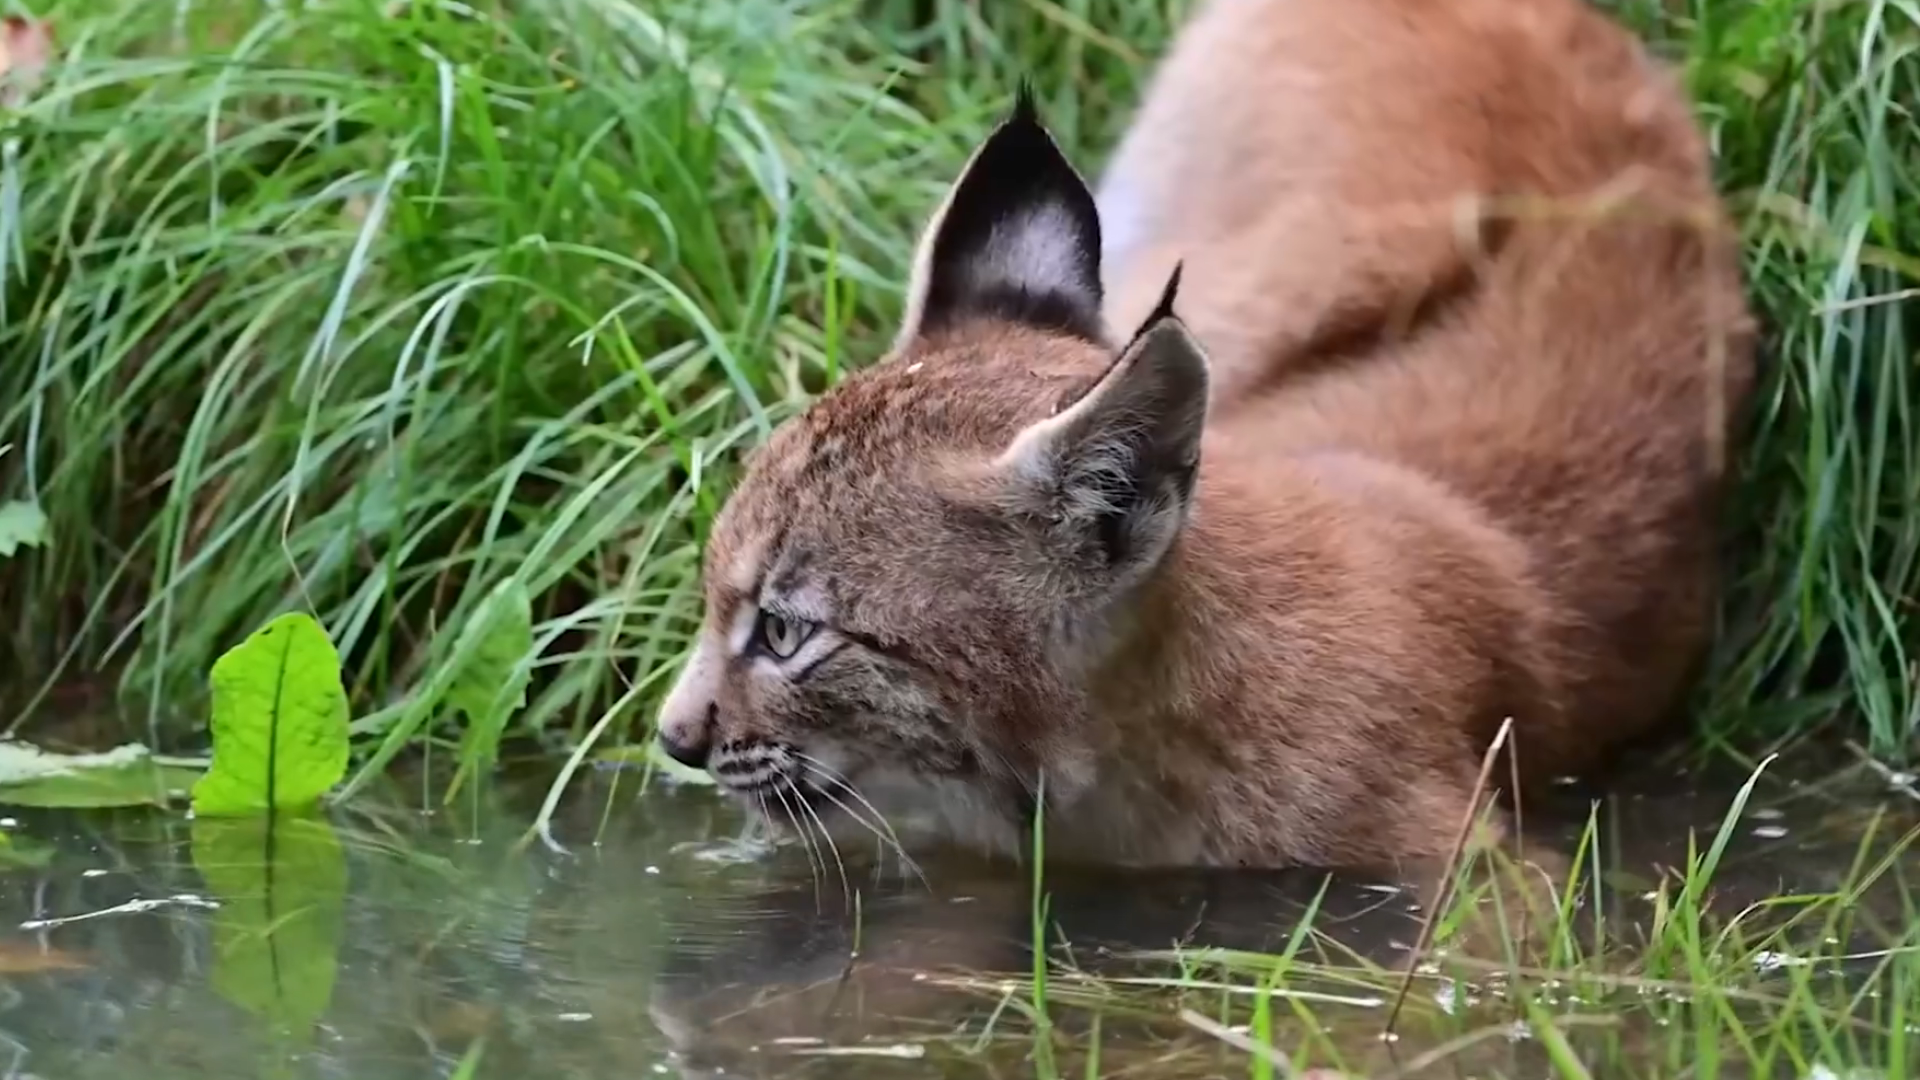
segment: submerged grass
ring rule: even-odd
[[[695,627],[698,542],[726,489],[737,452],[886,339],[915,225],[1023,75],[1035,79],[1060,136],[1092,167],[1112,139],[1186,1],[1026,0],[991,9],[961,0],[540,0],[511,4],[416,0],[284,4],[71,0],[52,9],[67,61],[0,132],[0,439],[0,500],[30,500],[46,512],[52,544],[0,561],[0,729],[26,731],[73,685],[107,681],[162,744],[197,742],[203,674],[219,651],[280,610],[305,607],[322,619],[347,659],[358,730],[375,766],[401,747],[457,738],[436,684],[464,626],[499,582],[517,579],[535,598],[536,686],[513,731],[563,751],[640,713]],[[1706,730],[1722,736],[1778,736],[1839,717],[1886,759],[1903,758],[1920,723],[1910,658],[1920,536],[1920,433],[1911,386],[1920,256],[1918,10],[1908,3],[1795,0],[1633,1],[1615,6],[1685,67],[1746,228],[1754,293],[1771,318],[1770,359],[1734,523],[1740,549],[1721,658],[1703,696]]]
[[[947,985],[1000,1001],[973,1047],[1029,1057],[1040,1075],[1056,1075],[1077,1060],[1153,1076],[1231,1075],[1399,1080],[1426,1076],[1544,1076],[1558,1078],[1871,1078],[1911,1076],[1920,1047],[1920,916],[1911,878],[1920,867],[1920,826],[1891,824],[1884,807],[1857,836],[1852,861],[1825,888],[1773,896],[1741,908],[1715,898],[1735,831],[1748,827],[1756,774],[1734,795],[1719,827],[1661,879],[1637,894],[1608,881],[1614,835],[1594,816],[1577,838],[1570,864],[1550,882],[1497,852],[1462,868],[1438,921],[1459,928],[1479,918],[1484,930],[1428,953],[1388,937],[1384,951],[1399,956],[1393,965],[1354,950],[1315,898],[1302,910],[1278,953],[1196,948],[1116,954],[1102,949],[1097,971],[1074,964],[1071,943],[1051,943],[1037,920],[1031,981],[945,976]],[[1522,887],[1551,899],[1555,907],[1529,936],[1513,910]],[[1121,962],[1136,962],[1138,974],[1115,974]]]

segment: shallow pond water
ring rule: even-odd
[[[740,815],[704,789],[636,791],[632,777],[601,773],[575,784],[552,829],[562,852],[526,835],[544,788],[509,784],[432,814],[374,802],[276,828],[269,861],[262,829],[155,814],[10,813],[8,866],[0,870],[0,1078],[483,1077],[1082,1075],[1173,1077],[1284,1075],[1309,1062],[1355,1076],[1905,1076],[1908,1020],[1920,1020],[1915,918],[1904,885],[1920,861],[1898,846],[1920,818],[1920,802],[1868,767],[1795,779],[1777,765],[1759,781],[1711,877],[1692,890],[1708,914],[1683,926],[1687,892],[1676,875],[1713,839],[1743,777],[1660,772],[1628,779],[1597,805],[1601,891],[1581,904],[1575,923],[1606,922],[1605,946],[1536,972],[1419,966],[1392,1036],[1381,1034],[1422,917],[1404,887],[1307,871],[1259,875],[1047,876],[1042,924],[1022,871],[956,863],[925,864],[925,880],[874,877],[848,852],[852,894],[791,851],[762,857],[731,843]],[[1556,813],[1534,815],[1543,843],[1575,846],[1591,801],[1571,786]],[[1029,947],[1043,924],[1051,966],[1037,982]],[[1316,937],[1296,933],[1310,913]]]

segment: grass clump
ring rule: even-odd
[[[697,547],[740,450],[887,338],[917,223],[1023,75],[1035,78],[1059,135],[1091,169],[1111,142],[1186,3],[1175,0],[1025,0],[992,10],[959,0],[536,0],[508,5],[392,0],[266,5],[220,0],[169,5],[74,0],[53,9],[65,60],[0,133],[0,438],[0,497],[44,512],[46,544],[0,562],[0,725],[27,733],[74,682],[109,685],[161,742],[195,742],[205,672],[218,653],[281,610],[312,610],[346,657],[358,733],[387,750],[457,733],[448,708],[407,697],[452,657],[461,628],[507,580],[531,594],[538,671],[513,733],[574,747],[611,709],[650,701],[695,624]],[[1910,387],[1915,305],[1897,300],[1919,277],[1917,13],[1898,4],[1696,0],[1615,5],[1686,69],[1746,226],[1755,294],[1772,319],[1771,354],[1736,525],[1746,543],[1706,713],[1716,734],[1780,735],[1841,716],[1885,757],[1903,756],[1919,723],[1908,654],[1920,527],[1920,440]]]
[[[202,675],[219,650],[280,609],[312,607],[349,657],[360,711],[387,704],[445,657],[452,635],[499,581],[516,575],[534,596],[547,675],[531,716],[537,728],[605,706],[617,661],[634,674],[657,670],[683,638],[699,526],[714,508],[728,459],[842,365],[842,339],[885,294],[891,195],[919,203],[939,170],[921,159],[946,142],[912,114],[877,99],[835,13],[777,4],[635,6],[566,1],[489,14],[457,4],[262,6],[220,2],[171,10],[142,5],[66,19],[72,63],[12,122],[5,168],[5,350],[0,427],[14,443],[6,493],[33,499],[49,517],[50,549],[6,566],[8,670],[49,678],[110,672],[161,732],[197,698]],[[844,147],[811,173],[801,148]]]
[[[1273,951],[1213,946],[1129,951],[1050,938],[1036,921],[1032,978],[937,976],[945,984],[998,1003],[975,1044],[1029,1059],[1037,1076],[1060,1076],[1101,1066],[1156,1076],[1218,1075],[1404,1078],[1431,1076],[1544,1076],[1557,1078],[1886,1077],[1911,1075],[1920,1024],[1920,935],[1911,883],[1919,831],[1904,805],[1839,830],[1801,821],[1819,835],[1821,873],[1799,875],[1778,863],[1779,853],[1736,837],[1748,830],[1757,771],[1735,795],[1717,830],[1691,831],[1677,866],[1645,866],[1617,851],[1622,835],[1597,811],[1571,842],[1571,860],[1554,870],[1484,851],[1453,873],[1460,887],[1430,915],[1417,906],[1402,910],[1398,888],[1356,910],[1350,895],[1338,911],[1321,906],[1336,885],[1269,901],[1270,931],[1286,943]],[[1428,919],[1449,929],[1445,946],[1429,952],[1409,944],[1414,923]],[[1767,877],[1778,895],[1741,901]],[[1102,1030],[1128,1033],[1102,1043]]]

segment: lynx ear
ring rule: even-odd
[[[1092,551],[1118,583],[1137,577],[1159,562],[1184,524],[1196,476],[1208,400],[1209,368],[1203,349],[1171,309],[1181,273],[1177,266],[1157,307],[1101,379],[1069,408],[1020,432],[995,463],[1012,485],[1015,505],[1040,514],[1078,550]]]
[[[1009,320],[1072,334],[1094,341],[1101,341],[1100,229],[1095,201],[1087,186],[1039,121],[1030,89],[1023,83],[1013,111],[979,147],[922,235],[909,288],[906,314],[895,345],[975,316]]]

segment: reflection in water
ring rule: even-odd
[[[1033,934],[1032,893],[1009,875],[929,867],[938,896],[912,884],[862,892],[857,917],[844,915],[837,894],[768,887],[735,899],[744,917],[686,921],[654,984],[649,1014],[677,1052],[688,1075],[791,1075],[798,1061],[825,1054],[845,1069],[844,1048],[862,1048],[860,1071],[925,1075],[905,1065],[927,1040],[964,1031],[974,1045],[1008,989],[1028,990]],[[1120,976],[1162,972],[1162,966],[1128,960],[1131,952],[1194,947],[1281,951],[1304,914],[1318,904],[1318,923],[1343,945],[1384,964],[1400,958],[1419,930],[1403,891],[1388,885],[1327,885],[1321,872],[1249,874],[1164,874],[1124,878],[1083,874],[1048,881],[1049,951],[1056,962],[1072,969]]]
[[[632,795],[623,778],[609,812],[607,775],[577,789],[557,830],[571,854],[519,846],[540,789],[495,791],[492,805],[429,816],[359,807],[325,822],[286,820],[271,865],[250,857],[263,837],[163,815],[20,815],[8,833],[39,842],[46,857],[0,869],[0,1077],[254,1077],[270,1067],[287,1076],[380,1078],[452,1074],[477,1047],[479,1076],[895,1076],[1030,1073],[1034,896],[1021,872],[966,862],[923,863],[929,883],[871,877],[848,851],[853,896],[788,851],[770,860],[732,861],[688,840],[730,836],[740,819],[705,791]],[[1206,978],[1226,949],[1403,967],[1420,930],[1420,887],[1304,871],[1259,874],[1051,875],[1045,884],[1052,1020],[1061,1046],[1100,1049],[1103,1070],[1162,1076],[1244,1075],[1247,1055],[1136,992],[1140,982]],[[1855,872],[1862,803],[1775,777],[1763,781],[1714,877],[1713,903],[1730,913],[1782,892],[1832,892]],[[1608,799],[1600,813],[1606,918],[1629,929],[1643,921],[1659,880],[1687,860],[1690,827],[1710,836],[1730,802],[1729,786],[1657,777]],[[1426,981],[1396,1044],[1380,1041],[1384,984],[1293,973],[1277,1010],[1313,1005],[1312,1035],[1377,1076],[1403,1068],[1449,1036],[1431,1021],[1455,1016],[1469,993]],[[1547,1075],[1541,1041],[1496,1039],[1476,1044],[1475,1069],[1487,1075]],[[1585,794],[1569,787],[1559,818],[1535,822],[1545,841],[1570,847],[1588,810]],[[1895,835],[1913,824],[1915,803],[1897,802],[1881,832]],[[1186,965],[1142,960],[1139,950],[1188,950]],[[1296,934],[1309,911],[1319,937]]]

